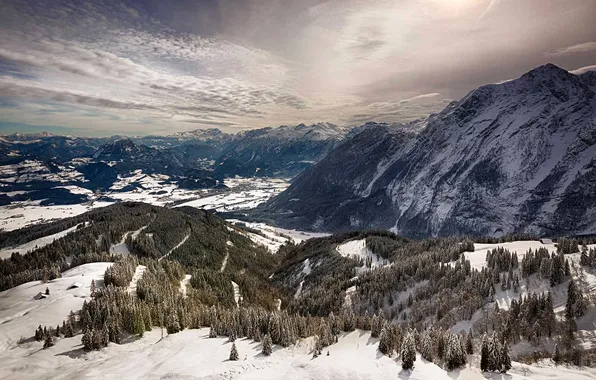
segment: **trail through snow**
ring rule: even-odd
[[[168,257],[171,253],[182,245],[187,241],[190,236],[190,230],[184,238],[183,238],[181,242],[180,242],[175,246],[166,254],[157,260],[160,261],[163,259]]]
[[[180,281],[180,291],[185,299],[187,296],[187,287],[189,286],[192,275],[186,274],[184,279]]]
[[[137,285],[138,281],[142,278],[144,273],[146,269],[146,266],[142,265],[138,265],[135,270],[135,272],[131,281],[127,289],[128,293],[132,295],[134,297],[136,297],[136,293]]]

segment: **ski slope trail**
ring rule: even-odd
[[[181,246],[187,241],[190,236],[190,230],[183,239],[175,246],[170,250],[169,249],[168,253],[161,257],[158,261],[160,261],[167,257],[175,250]]]
[[[135,272],[131,281],[127,289],[128,293],[132,295],[132,296],[136,298],[137,294],[136,292],[137,286],[138,281],[142,278],[144,273],[146,269],[146,266],[142,265],[138,265],[135,270]]]
[[[184,279],[180,281],[180,291],[182,294],[185,299],[187,296],[187,287],[189,286],[192,275],[188,274],[186,274]]]
[[[133,231],[129,231],[124,233],[119,243],[113,244],[110,248],[110,254],[120,254],[126,258],[130,253],[128,246],[126,245],[126,241],[129,236],[131,236],[133,240],[145,229],[149,226],[146,225],[137,230]]]

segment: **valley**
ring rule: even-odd
[[[0,378],[28,378],[251,379],[371,378],[448,379],[596,379],[596,252],[592,203],[594,86],[589,75],[576,76],[548,64],[505,84],[483,86],[424,121],[401,124],[369,123],[351,129],[324,123],[258,129],[229,135],[215,129],[170,135],[81,139],[51,135],[6,135],[0,142],[7,153],[0,166],[0,374]],[[535,149],[528,141],[542,141],[544,149]]]

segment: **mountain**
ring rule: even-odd
[[[499,235],[516,232],[527,232],[550,235],[596,233],[596,120],[595,73],[590,72],[577,76],[551,64],[537,68],[512,81],[480,87],[425,121],[426,127],[417,135],[384,126],[369,128],[337,148],[311,169],[301,174],[287,190],[269,202],[262,210],[262,214],[284,227],[329,231],[376,227],[392,229],[398,233],[413,237],[462,234],[485,235]]]
[[[217,172],[227,176],[233,176],[237,175],[247,177],[257,176],[262,177],[293,177],[321,159],[341,143],[351,129],[327,123],[319,123],[311,125],[300,124],[295,126],[281,126],[277,128],[265,128],[240,132],[222,153],[215,166]]]
[[[222,183],[223,177],[217,175],[214,171],[205,169],[200,156],[192,154],[192,146],[162,149],[152,148],[141,144],[137,144],[129,138],[124,138],[108,143],[98,148],[92,158],[98,162],[110,163],[112,167],[119,173],[124,174],[139,170],[147,174],[163,174],[180,178],[179,185],[188,188],[214,188]],[[95,173],[95,169],[86,173]],[[93,181],[92,175],[88,180]]]

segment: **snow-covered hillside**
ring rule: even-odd
[[[517,380],[542,380],[565,379],[574,380],[595,379],[596,373],[594,369],[581,369],[563,366],[556,367],[546,362],[532,366],[513,362],[513,369],[506,375],[484,374],[469,366],[460,370],[448,372],[418,356],[413,371],[402,371],[399,360],[382,355],[377,351],[378,339],[371,338],[369,332],[355,331],[341,336],[338,343],[326,348],[318,358],[312,359],[314,341],[310,337],[289,348],[274,347],[273,355],[265,358],[261,353],[261,344],[245,339],[235,341],[239,353],[240,361],[228,361],[231,344],[227,338],[208,339],[208,329],[188,330],[161,338],[161,330],[155,329],[143,337],[122,345],[112,344],[98,352],[85,353],[80,348],[80,336],[62,339],[53,347],[43,350],[38,349],[39,342],[28,343],[18,348],[0,354],[3,364],[0,368],[0,378],[37,379],[101,379],[112,378],[137,380],[146,379],[164,379],[181,380],[194,379],[217,380],[221,379],[260,380],[354,379],[471,380],[487,378]]]
[[[113,263],[91,263],[76,267],[63,273],[62,277],[45,283],[38,281],[26,283],[0,293],[0,350],[10,353],[23,351],[18,343],[23,338],[27,341],[39,325],[55,326],[62,323],[66,318],[71,310],[76,312],[80,309],[85,299],[89,300],[91,283],[94,279],[97,286],[102,286],[104,272]],[[47,287],[50,293],[46,298],[36,299],[39,293],[45,293]],[[0,361],[4,362],[1,354]],[[77,286],[69,289],[73,285]]]

